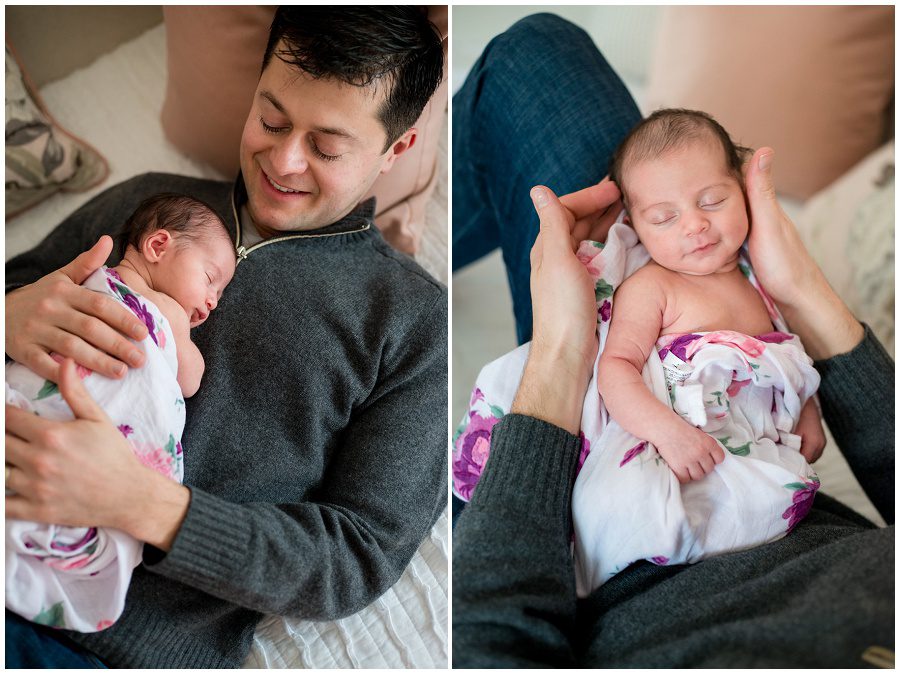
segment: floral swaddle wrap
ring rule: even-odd
[[[577,591],[581,598],[635,561],[646,560],[656,564],[691,563],[712,555],[753,547],[785,536],[809,510],[820,481],[799,451],[800,438],[792,433],[804,403],[814,394],[820,379],[796,336],[787,333],[782,318],[754,276],[745,256],[739,266],[762,297],[777,331],[754,338],[731,331],[662,336],[641,373],[650,391],[685,419],[717,439],[725,450],[725,460],[703,479],[681,485],[653,445],[630,434],[610,418],[597,391],[596,377],[599,352],[582,408],[582,447],[573,494],[574,549]],[[530,344],[525,344],[484,367],[478,377],[467,412],[453,439],[453,493],[468,502],[489,456],[491,427],[509,410],[523,372]],[[610,230],[606,245],[584,241],[576,253],[595,281],[600,351],[605,347],[615,288],[650,259],[632,228],[618,221]]]
[[[90,527],[70,527],[6,520],[6,607],[35,623],[82,632],[96,632],[109,626],[121,615],[133,568],[141,562],[143,544],[119,530]],[[113,269],[100,268],[82,284],[88,288],[111,295],[124,304],[146,324],[150,335],[137,345],[147,359],[141,368],[130,368],[122,380],[112,380],[78,365],[78,375],[91,395],[127,439],[139,461],[169,478],[181,481],[184,472],[180,440],[185,421],[185,404],[177,378],[177,353],[170,325],[156,306],[127,287]],[[74,417],[55,384],[41,378],[22,365],[10,362],[6,367],[6,402],[48,419],[67,420]]]

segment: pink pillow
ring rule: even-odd
[[[166,95],[161,117],[164,130],[170,141],[188,156],[212,166],[227,177],[235,176],[239,168],[239,142],[259,76],[259,72],[275,6],[167,6],[163,10],[167,33],[168,76]],[[416,124],[420,134],[413,148],[399,157],[390,171],[378,179],[371,194],[378,198],[376,222],[386,239],[398,249],[411,254],[417,250],[423,232],[426,205],[436,183],[436,157],[447,99],[447,6],[429,7],[429,18],[438,28],[444,38],[445,71],[444,81]]]
[[[890,6],[694,6],[665,8],[660,24],[646,100],[647,113],[660,107],[683,107],[702,110],[714,116],[739,143],[752,147],[771,146],[777,151],[776,184],[780,192],[804,199],[835,180],[883,142],[886,135],[887,110],[894,94],[894,8]]]

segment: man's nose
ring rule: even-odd
[[[290,134],[280,139],[272,148],[269,155],[270,164],[280,177],[298,173],[303,173],[308,167],[308,161],[303,136]]]

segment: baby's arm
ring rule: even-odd
[[[160,294],[157,299],[157,304],[169,323],[175,340],[178,368],[177,379],[185,399],[193,396],[199,388],[200,382],[205,369],[205,362],[199,350],[190,338],[190,329],[189,318],[184,309],[169,296]]]
[[[628,432],[655,445],[681,483],[700,479],[724,459],[724,452],[719,444],[707,434],[692,426],[654,396],[641,378],[642,369],[659,336],[665,309],[665,296],[655,270],[646,267],[628,278],[616,292],[610,329],[598,369],[598,388],[611,415]]]
[[[800,452],[809,463],[813,463],[821,457],[826,443],[826,439],[820,415],[814,400],[809,398],[802,409],[794,432],[801,437],[801,447]]]

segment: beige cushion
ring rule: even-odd
[[[239,142],[255,89],[275,7],[247,6],[166,6],[164,10],[167,38],[168,74],[166,96],[161,117],[164,131],[171,142],[190,157],[209,164],[227,178],[237,174],[239,166]],[[446,74],[447,30],[447,6],[436,6],[429,9],[429,16],[444,36],[445,72],[444,82],[417,122],[419,136],[413,148],[396,161],[391,171],[378,179],[371,194],[378,198],[376,222],[387,240],[403,252],[413,253],[417,250],[424,226],[425,208],[436,181],[435,161],[447,96]]]
[[[674,106],[704,110],[716,117],[738,142],[753,147],[767,145],[777,149],[778,189],[804,199],[832,182],[882,143],[885,136],[886,111],[893,96],[894,66],[894,8],[890,6],[772,6],[738,7],[695,6],[666,8],[662,17],[648,85],[647,110]]]
[[[86,190],[100,183],[108,176],[109,168],[104,158],[86,143],[67,132],[52,118],[18,62],[10,46],[7,43],[5,61],[6,142],[5,153],[6,176],[5,191],[5,218],[11,218],[59,191],[77,192]]]

